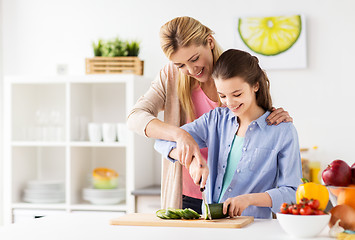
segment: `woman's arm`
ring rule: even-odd
[[[189,165],[193,155],[199,154],[199,148],[197,144],[190,135],[183,130],[176,126],[169,124],[163,122],[157,118],[158,113],[164,110],[166,101],[169,101],[167,94],[167,85],[174,85],[175,78],[177,77],[177,71],[172,64],[167,64],[160,72],[157,78],[152,83],[149,89],[137,102],[128,116],[127,121],[127,125],[129,129],[139,134],[147,137],[177,142],[177,149],[179,153],[179,158],[183,165]],[[176,118],[180,119],[177,113]],[[175,99],[171,99],[173,102]]]
[[[199,118],[192,122],[185,125],[181,127],[181,130],[186,132],[198,145],[199,149],[207,147],[207,138],[209,130],[208,126],[208,120],[210,112],[203,115]],[[202,181],[201,185],[203,188],[207,180],[208,172],[206,173],[205,167],[208,169],[206,162],[201,155],[200,150],[196,154],[190,153],[193,159],[190,164],[186,164],[185,167],[189,170],[192,177],[195,183],[198,185],[202,175]],[[181,156],[177,148],[177,143],[173,141],[157,140],[155,143],[155,149],[168,159],[173,162],[177,160],[181,163]]]
[[[204,188],[206,184],[209,173],[209,170],[205,160],[203,158],[200,154],[198,155],[193,157],[193,159],[191,163],[187,168],[189,171],[189,173],[195,184],[200,186],[200,188]],[[176,149],[172,149],[169,154],[169,157],[176,160],[179,160],[178,152]]]
[[[269,126],[270,125],[277,125],[282,122],[293,122],[293,118],[289,115],[289,113],[282,108],[278,108],[278,109],[273,108],[271,113],[270,114],[267,118],[266,120]]]
[[[150,87],[146,93],[138,99],[136,103],[131,110],[127,118],[127,125],[130,130],[140,135],[150,137],[146,135],[146,130],[147,126],[152,120],[157,119],[158,113],[164,110],[166,99],[166,83],[168,76],[164,73],[163,68],[160,73],[156,78],[151,84]]]

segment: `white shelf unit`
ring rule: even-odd
[[[66,76],[6,76],[4,83],[4,166],[3,170],[4,184],[4,224],[11,223],[14,218],[14,212],[21,210],[39,210],[44,211],[61,210],[65,212],[83,211],[88,212],[135,212],[135,206],[134,197],[130,193],[136,189],[152,185],[154,180],[153,141],[128,131],[125,141],[107,143],[103,142],[89,142],[87,134],[87,123],[91,122],[104,123],[125,123],[128,112],[137,100],[149,88],[150,80],[141,76],[125,74]],[[126,199],[123,203],[112,205],[94,205],[82,199],[82,189],[91,185],[90,179],[92,170],[97,167],[107,167],[116,170],[119,175],[119,187],[126,189]],[[23,191],[28,181],[41,180],[62,180],[65,184],[65,199],[64,203],[46,204],[27,203],[23,201]],[[54,118],[49,118],[53,112]]]

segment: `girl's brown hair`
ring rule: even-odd
[[[270,83],[265,72],[260,68],[258,58],[253,56],[246,52],[234,49],[229,49],[222,54],[217,61],[214,68],[212,76],[215,79],[226,80],[235,77],[240,77],[244,79],[246,83],[248,83],[252,87],[259,83],[259,89],[256,93],[256,98],[257,104],[265,110],[271,110],[272,106],[272,101],[270,93]]]
[[[160,30],[160,41],[162,50],[168,58],[182,47],[187,47],[192,45],[201,46],[201,45],[206,46],[208,43],[208,37],[214,35],[213,31],[195,19],[190,17],[178,17],[173,19],[162,26]],[[194,109],[191,97],[192,88],[196,85],[197,80],[179,71],[178,92],[179,101],[187,116],[187,118],[191,121],[195,119]],[[212,36],[214,43],[214,48],[212,49],[213,61],[214,64],[223,51]]]

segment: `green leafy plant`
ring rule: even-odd
[[[94,41],[92,45],[93,46],[94,54],[94,56],[102,56],[102,50],[101,52],[102,45],[102,41],[103,40],[99,39],[97,45]]]
[[[100,39],[96,42],[98,43],[93,42],[93,47],[94,55],[97,56],[109,57],[130,56],[138,56],[140,48],[140,42],[136,41],[124,41],[120,40],[118,37],[112,40],[104,40]]]
[[[130,41],[132,42],[126,41],[126,45],[128,53],[128,56],[138,56],[140,49],[140,42],[136,41]]]

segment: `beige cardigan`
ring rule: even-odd
[[[145,137],[145,130],[147,125],[151,120],[155,119],[160,111],[164,111],[164,122],[171,124],[175,126],[180,126],[184,124],[186,118],[178,99],[177,90],[178,70],[170,61],[160,72],[160,73],[152,83],[149,89],[137,102],[128,116],[127,124],[129,129]],[[173,163],[166,159],[162,159],[161,197],[161,207],[165,208],[169,207],[174,208],[182,208],[182,166],[178,162]]]

